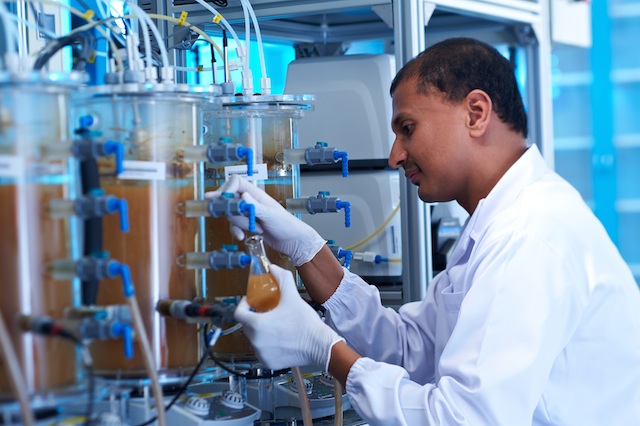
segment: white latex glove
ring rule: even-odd
[[[215,191],[206,193],[205,198],[218,198],[223,192],[239,194],[244,201],[255,206],[256,224],[256,232],[263,234],[265,242],[275,250],[290,257],[296,267],[309,261],[319,252],[326,242],[314,229],[286,210],[281,204],[251,182],[234,174],[228,181]],[[245,236],[243,230],[248,230],[249,226],[248,218],[244,216],[233,216],[228,218],[231,224],[231,233],[240,240],[244,240]]]
[[[332,346],[340,341],[345,341],[335,331],[325,324],[311,306],[301,298],[296,288],[291,272],[276,265],[271,265],[271,273],[279,283],[281,292],[280,303],[270,311],[259,313],[253,312],[243,296],[235,311],[235,319],[243,324],[245,333],[256,350],[258,357],[268,368],[276,370],[291,367],[298,367],[310,365],[320,366],[327,372]]]

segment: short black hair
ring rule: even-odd
[[[418,78],[417,93],[427,94],[434,89],[452,102],[461,101],[470,92],[475,89],[483,90],[491,98],[494,110],[500,119],[514,131],[522,134],[525,139],[528,135],[527,117],[511,63],[491,45],[472,38],[450,38],[433,45],[408,62],[397,74],[391,85],[390,92],[392,96],[400,83],[414,78]]]

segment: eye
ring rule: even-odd
[[[402,133],[406,135],[411,135],[414,129],[414,125],[410,123],[406,123],[408,124],[403,124],[401,128]]]

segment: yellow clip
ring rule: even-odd
[[[188,15],[188,12],[186,11],[182,11],[178,20],[178,25],[183,26],[184,26]]]
[[[197,70],[198,72],[202,72],[203,71],[203,67],[204,66],[201,65],[197,66]]]
[[[212,22],[216,24],[218,24],[222,19],[223,18],[221,14],[218,13],[213,19]]]
[[[87,21],[91,21],[95,14],[95,13],[93,10],[89,9],[81,16]]]
[[[89,59],[88,58],[88,63],[93,64],[95,62],[96,56],[97,56],[95,52],[93,52],[93,53]]]

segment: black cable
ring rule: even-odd
[[[78,46],[79,56],[74,66],[74,70],[83,71],[87,64],[95,49],[95,38],[92,33],[88,31],[72,34],[58,38],[49,42],[38,56],[33,66],[34,70],[40,70],[58,51],[67,46]]]
[[[226,0],[212,0],[212,1],[216,6],[221,7],[227,7],[228,5],[228,1]]]

